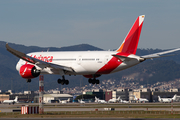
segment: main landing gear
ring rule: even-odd
[[[93,78],[94,79],[89,78],[88,81],[90,83],[95,84],[99,84],[101,82],[97,79]]]
[[[65,80],[65,78],[63,74],[62,79],[59,79],[57,80],[58,84],[64,85],[64,84],[68,85],[69,84],[69,80]]]

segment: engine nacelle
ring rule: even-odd
[[[19,73],[22,77],[23,78],[27,79],[31,79],[39,76],[40,74],[40,70],[37,70],[35,66],[30,64],[24,64],[26,65],[22,65],[20,68]]]

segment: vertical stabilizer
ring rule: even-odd
[[[14,100],[14,102],[17,102],[18,100],[18,96],[16,96]]]
[[[158,96],[158,101],[161,102],[161,98],[162,97]]]
[[[136,96],[134,94],[134,100],[137,100]]]
[[[120,52],[131,54],[136,54],[136,52],[139,40],[142,27],[145,16],[146,15],[142,15],[138,17],[135,22],[131,28],[129,32],[125,38],[123,42],[120,47],[115,51]]]
[[[174,102],[176,99],[177,95],[175,94],[172,99]]]

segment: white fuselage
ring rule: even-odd
[[[177,101],[176,100],[177,95],[176,94],[172,97],[174,98],[160,98],[162,97],[158,96],[158,101],[160,102],[169,103],[173,101]]]
[[[86,102],[84,101],[81,99],[82,100],[78,100],[78,102],[83,104],[84,103]]]
[[[108,103],[104,100],[98,100],[94,102],[101,103]]]
[[[149,100],[145,98],[136,98],[136,96],[134,96],[134,98],[136,101],[143,102],[148,102]]]
[[[110,99],[109,98],[108,103],[115,103],[120,101],[120,97],[116,98],[118,99],[112,98],[114,99]]]
[[[148,100],[144,98],[139,98],[138,100],[141,102],[148,102]]]
[[[7,104],[10,104],[18,103],[18,96],[16,96],[14,100],[4,100],[3,103],[5,104],[9,103]]]
[[[114,103],[118,101],[115,99],[111,99],[107,102],[110,103]]]
[[[123,103],[129,103],[129,101],[126,101],[121,99],[120,102]]]
[[[128,68],[137,64],[140,63],[139,60],[140,57],[132,54],[127,56],[128,57],[136,58],[128,61],[123,61],[113,56],[111,56],[117,54],[117,52],[113,51],[71,51],[69,52],[37,52],[26,54],[28,55],[35,58],[39,59],[43,61],[59,65],[70,67],[75,71],[73,72],[66,72],[65,74],[69,75],[73,74],[78,75],[100,74],[107,74],[112,73]],[[47,67],[43,68],[36,65],[37,69],[40,69],[42,74],[60,74],[60,72],[59,70],[51,69]],[[20,67],[25,64],[27,64],[27,62],[21,59],[19,59],[21,60],[17,63],[16,68],[19,72]]]
[[[13,100],[5,100],[3,101],[4,105],[6,103],[10,104],[8,103],[12,104],[10,103],[15,103],[15,101]]]
[[[172,102],[172,98],[162,98],[158,101],[161,102],[168,103]]]

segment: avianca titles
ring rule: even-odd
[[[16,56],[20,58],[19,62],[17,63],[16,68],[21,76],[23,78],[27,79],[27,82],[31,82],[31,79],[37,77],[41,74],[59,74],[62,78],[57,80],[58,83],[64,85],[64,84],[68,85],[69,81],[65,79],[65,75],[82,75],[87,78],[88,78],[89,83],[95,84],[99,84],[99,80],[96,78],[102,75],[107,74],[114,73],[128,68],[138,64],[146,60],[147,59],[149,59],[167,56],[166,54],[174,52],[180,50],[180,48],[175,49],[143,56],[137,56],[136,53],[141,31],[143,24],[145,16],[146,15],[142,15],[137,18],[132,27],[125,38],[123,42],[117,50],[113,51],[68,51],[64,52],[60,51],[52,52],[35,52],[27,54],[23,53],[19,51],[15,50],[8,45],[8,42],[6,45],[6,49],[11,53]]]

